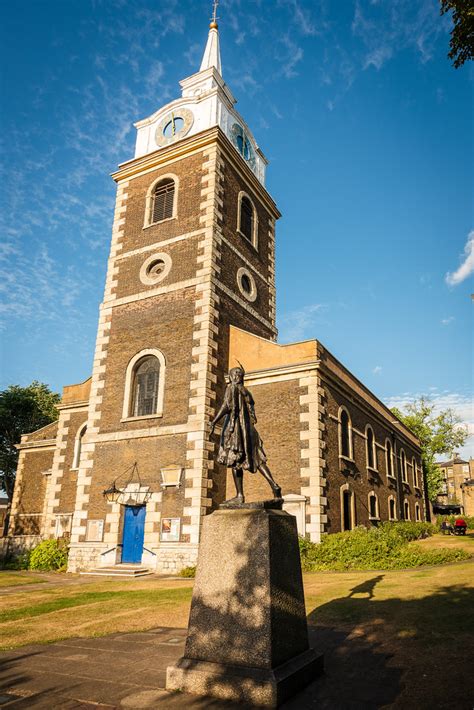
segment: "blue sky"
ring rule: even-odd
[[[399,405],[424,392],[440,407],[453,406],[474,431],[472,404],[472,272],[474,268],[474,227],[472,209],[472,70],[467,66],[455,71],[447,57],[450,19],[439,15],[438,0],[275,0],[222,0],[219,10],[223,73],[269,162],[267,186],[284,215],[277,228],[278,323],[281,343],[316,337],[386,402]],[[0,316],[2,323],[1,386],[40,379],[56,389],[89,377],[109,245],[115,186],[108,174],[133,155],[135,134],[132,124],[179,95],[179,80],[197,71],[206,40],[211,3],[206,0],[28,0],[24,3],[2,3],[2,241],[0,249]],[[473,437],[463,453],[474,455]]]

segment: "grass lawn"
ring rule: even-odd
[[[0,589],[8,587],[19,586],[30,584],[33,584],[45,582],[46,580],[40,576],[27,571],[16,572],[0,571]]]
[[[472,629],[474,625],[474,560],[439,566],[390,571],[313,572],[304,575],[306,604],[312,639],[326,653],[325,699],[331,707],[341,706],[342,698],[334,694],[341,678],[350,676],[351,684],[373,683],[378,692],[376,706],[368,702],[367,707],[412,708],[443,707],[446,698],[458,708],[472,708],[474,695],[473,678],[470,665],[474,652]],[[67,576],[67,582],[58,574],[58,582],[53,581],[43,588],[11,590],[3,596],[0,618],[1,648],[6,649],[33,643],[45,643],[65,638],[100,636],[115,632],[139,631],[159,627],[187,627],[193,580],[165,580],[156,577],[122,581]],[[418,543],[428,547],[461,547],[474,553],[474,533],[465,538],[437,536]],[[11,577],[25,578],[24,573],[3,573]]]

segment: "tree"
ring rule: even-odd
[[[441,489],[442,477],[441,471],[436,462],[436,455],[450,455],[459,447],[465,443],[467,436],[467,428],[460,425],[462,419],[451,409],[447,409],[435,414],[435,405],[428,399],[423,396],[406,406],[406,411],[402,412],[396,408],[392,408],[393,413],[419,438],[421,444],[423,468],[427,485],[429,499],[434,500]]]
[[[0,489],[2,486],[11,501],[18,460],[18,452],[14,445],[20,443],[21,435],[32,432],[58,419],[58,411],[56,407],[60,400],[60,396],[50,390],[49,386],[34,380],[29,386],[22,387],[18,385],[11,385],[6,389],[0,392]]]
[[[450,49],[448,56],[453,62],[455,68],[459,68],[469,59],[474,59],[474,8],[472,0],[440,0],[441,4],[441,15],[452,11],[453,28],[451,32]]]

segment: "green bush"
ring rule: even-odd
[[[64,569],[67,565],[68,556],[66,543],[63,540],[49,539],[41,542],[31,551],[29,568],[35,570],[41,570],[46,571]]]
[[[409,542],[423,538],[433,534],[437,528],[429,523],[406,522],[384,523],[380,527],[367,530],[364,526],[354,530],[326,536],[319,545],[300,538],[300,549],[303,571],[319,570],[380,569],[395,569],[423,565],[436,564],[470,558],[469,554],[461,550],[425,550],[417,546],[408,546]]]
[[[31,551],[26,551],[26,552],[13,556],[9,557],[4,564],[3,568],[7,570],[25,570],[29,569]]]
[[[190,578],[194,578],[196,573],[196,567],[194,566],[190,566],[183,568],[179,573],[180,577]]]

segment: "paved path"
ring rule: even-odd
[[[157,628],[147,632],[118,634],[92,639],[70,639],[47,645],[27,646],[0,654],[0,710],[128,710],[152,708],[156,710],[221,710],[235,708],[242,710],[250,706],[177,693],[171,694],[164,691],[166,668],[183,654],[186,629]],[[401,670],[388,661],[387,655],[373,650],[364,640],[354,643],[348,630],[310,627],[311,645],[325,654],[326,673],[283,706],[283,710],[373,710],[384,707],[416,707],[420,705],[391,705],[399,693]]]

